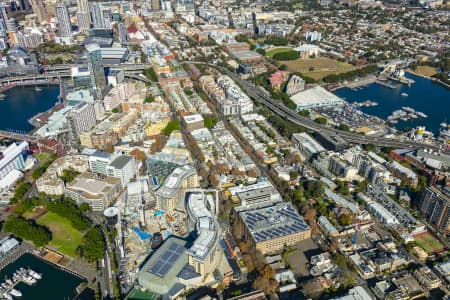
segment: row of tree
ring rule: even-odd
[[[376,65],[368,65],[368,66],[350,71],[348,72],[337,74],[332,74],[328,75],[323,78],[323,81],[327,83],[334,83],[339,82],[345,80],[352,80],[358,77],[359,77],[373,73],[377,72],[377,70],[378,70]]]
[[[106,250],[106,243],[102,233],[98,227],[94,227],[88,231],[83,238],[80,245],[77,250],[78,254],[82,257],[91,262],[97,261],[101,259],[104,255]]]
[[[32,241],[35,245],[39,247],[44,246],[50,242],[52,235],[50,231],[47,227],[36,224],[33,220],[28,220],[16,214],[11,214],[8,218],[3,225],[3,232],[9,232],[13,234],[26,240]]]

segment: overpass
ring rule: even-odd
[[[428,149],[439,150],[437,146],[413,141],[401,141],[393,139],[381,137],[371,137],[354,133],[331,128],[317,123],[306,117],[301,116],[295,111],[288,108],[283,104],[273,100],[270,96],[266,95],[262,90],[253,84],[239,77],[236,73],[232,72],[225,68],[207,63],[199,62],[185,62],[187,63],[207,65],[217,69],[231,78],[252,98],[256,101],[264,105],[278,115],[292,122],[312,131],[322,133],[326,135],[333,136],[338,135],[348,142],[358,144],[373,144],[382,147],[388,147],[414,149]]]
[[[38,137],[28,134],[20,132],[10,131],[4,130],[0,130],[0,138],[4,138],[17,140],[26,141],[30,143],[34,143],[38,141]]]

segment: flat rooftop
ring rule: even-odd
[[[253,237],[256,243],[309,230],[309,227],[304,220],[292,206],[289,202],[278,202],[269,204],[263,207],[241,212],[239,214]]]
[[[318,86],[302,91],[291,97],[292,101],[300,107],[315,107],[326,106],[345,103],[343,102],[345,101],[334,94],[319,86]]]

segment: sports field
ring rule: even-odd
[[[275,54],[280,53],[291,51],[293,49],[290,47],[274,47],[266,51],[266,56],[269,57],[273,57]]]
[[[72,226],[69,220],[51,212],[47,212],[47,213],[38,219],[37,223],[41,225],[47,226],[52,233],[52,239],[50,245],[56,248],[61,252],[70,256],[76,256],[76,250],[80,244],[83,234],[74,228]]]
[[[297,60],[278,62],[287,66],[288,71],[293,72],[298,72],[317,80],[320,80],[324,77],[331,74],[337,74],[350,71],[355,67],[347,63],[338,61],[327,57],[316,57],[318,58],[295,59]]]
[[[415,235],[414,237],[417,244],[419,246],[423,249],[429,254],[441,252],[444,248],[444,246],[429,233],[421,233],[423,234]]]

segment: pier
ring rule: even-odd
[[[36,273],[31,269],[25,269],[21,268],[15,272],[12,278],[5,278],[5,282],[1,283],[0,290],[0,296],[4,299],[12,299],[12,297],[21,297],[22,293],[18,290],[15,290],[16,285],[23,282],[28,285],[32,285],[41,279],[41,275]],[[16,293],[16,295],[13,294]]]
[[[378,80],[377,80],[374,82],[384,87],[386,87],[392,89],[396,89],[397,87],[397,86],[384,81]]]

